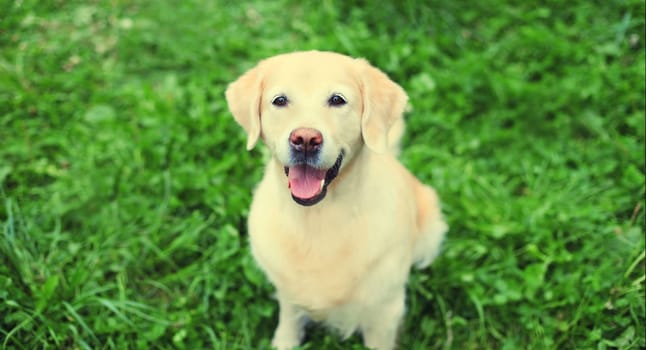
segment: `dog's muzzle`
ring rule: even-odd
[[[316,204],[325,198],[329,184],[336,178],[344,158],[344,152],[341,151],[332,167],[326,170],[313,167],[306,162],[284,168],[286,176],[288,177],[288,186],[291,192],[293,200],[297,203],[304,206],[311,206]]]

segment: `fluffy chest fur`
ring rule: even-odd
[[[398,200],[397,191],[406,187],[396,183],[383,186],[372,182],[369,177],[363,179],[360,186],[364,194],[347,198],[342,195],[333,195],[316,207],[303,207],[296,204],[282,190],[285,186],[283,176],[274,164],[269,164],[265,176],[255,193],[249,220],[252,251],[256,259],[283,297],[313,314],[326,315],[328,311],[351,302],[368,303],[377,302],[390,288],[389,284],[400,286],[406,279],[411,262],[412,234],[415,230],[413,216],[405,203]],[[335,193],[345,193],[342,187],[357,187],[350,176],[335,189]],[[393,221],[392,216],[408,216],[408,219]],[[335,201],[352,202],[351,206],[337,205]]]

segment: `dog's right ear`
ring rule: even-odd
[[[262,79],[259,67],[254,67],[245,73],[229,85],[225,93],[228,106],[236,121],[247,133],[247,150],[251,150],[257,142],[260,135],[260,107],[262,84]]]

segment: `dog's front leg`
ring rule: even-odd
[[[284,298],[278,295],[279,307],[279,322],[272,341],[272,346],[279,350],[289,350],[301,344],[304,333],[304,326],[306,319],[304,312]]]
[[[366,347],[377,350],[391,350],[395,349],[396,338],[399,326],[405,311],[405,293],[402,288],[402,292],[395,297],[391,302],[373,306],[373,309],[368,312],[366,317],[362,322],[361,326],[364,343]]]

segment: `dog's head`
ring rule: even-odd
[[[372,151],[380,153],[387,151],[394,141],[391,130],[395,124],[401,124],[401,119],[408,99],[402,88],[366,61],[330,52],[308,51],[280,55],[264,60],[230,84],[226,92],[227,101],[234,118],[244,129],[248,135],[247,149],[252,149],[261,137],[275,158],[284,166],[292,196],[297,203],[304,205],[316,204],[325,197],[327,187],[344,167],[365,145]]]

